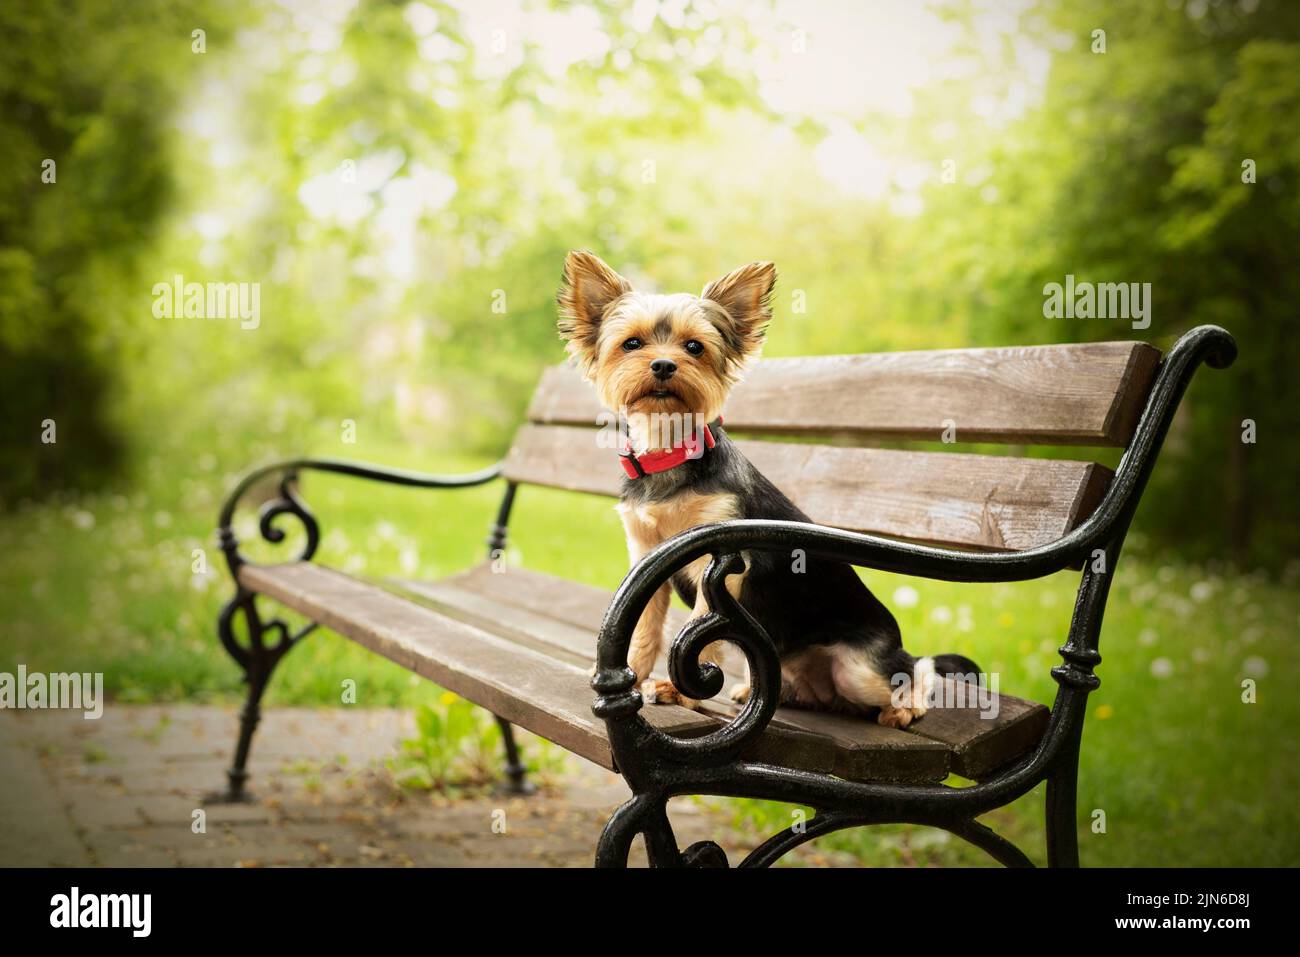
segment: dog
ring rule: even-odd
[[[632,565],[661,542],[696,526],[735,519],[812,521],[748,461],[720,425],[727,396],[760,351],[769,321],[776,271],[769,261],[746,264],[706,286],[700,296],[644,294],[590,251],[569,252],[557,298],[560,334],[568,352],[608,410],[617,411],[627,424],[627,446],[620,455],[625,474],[619,505]],[[848,564],[755,549],[744,554],[745,571],[726,580],[727,591],[767,630],[781,658],[781,702],[808,708],[866,714],[876,710],[878,724],[901,729],[925,715],[938,675],[965,677],[980,671],[972,661],[957,654],[915,658],[904,649],[897,621]],[[696,707],[669,682],[649,678],[662,647],[671,588],[667,582],[654,593],[635,628],[627,661],[646,700]],[[709,611],[700,583],[709,560],[706,555],[673,575],[671,586],[697,617]],[[706,647],[700,660],[721,663],[721,640]],[[743,704],[750,694],[748,679],[731,689],[731,699]]]

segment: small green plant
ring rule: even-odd
[[[414,713],[417,734],[400,742],[398,755],[389,759],[388,766],[398,784],[405,788],[428,790],[448,790],[469,785],[484,784],[492,778],[496,766],[491,757],[499,752],[500,730],[485,712],[451,692],[445,692],[432,704],[418,705]]]
[[[298,760],[287,761],[280,766],[281,773],[294,775],[307,776],[319,773],[325,765],[321,762],[308,759],[296,759]]]
[[[547,787],[557,784],[562,776],[566,760],[566,751],[544,738],[531,736],[525,745],[521,744],[529,780],[539,787]]]

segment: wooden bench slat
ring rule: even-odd
[[[1130,441],[1161,356],[1156,348],[1141,342],[1107,342],[1005,348],[944,350],[760,360],[731,394],[725,410],[727,425],[741,430],[795,434],[843,434],[939,440],[948,420],[955,423],[958,442],[1124,446]],[[530,405],[528,419],[536,423],[593,426],[602,410],[591,387],[572,366],[547,368]]]
[[[809,771],[819,771],[859,779],[902,781],[913,783],[942,781],[948,770],[948,749],[941,745],[917,741],[902,732],[870,724],[861,735],[836,737],[792,709],[780,709],[748,757]],[[504,602],[499,595],[487,596],[461,587],[449,580],[433,582],[403,580],[390,583],[401,592],[445,614],[525,643],[549,647],[549,651],[578,668],[589,668],[595,659],[595,630]],[[872,752],[884,748],[927,752],[910,761],[872,761]],[[738,709],[719,699],[702,710],[721,719],[731,719]],[[657,678],[668,677],[666,656],[661,653],[652,675]],[[728,673],[724,691],[740,678],[740,673]]]
[[[741,440],[737,444],[754,465],[818,524],[940,544],[992,548],[1025,549],[1057,540],[1087,518],[1103,497],[1113,473],[1097,463],[946,452],[924,452]],[[598,446],[596,429],[571,426],[526,425],[517,434],[506,459],[504,473],[512,481],[617,497],[623,474],[613,449]]]
[[[833,743],[836,754],[830,773],[856,780],[896,780],[941,779],[939,753],[946,752],[948,770],[974,780],[1028,751],[1042,736],[1050,713],[1043,704],[1000,694],[997,718],[982,718],[974,710],[934,709],[907,731],[885,728],[859,717],[781,707],[772,721],[783,728],[815,735]],[[402,582],[403,586],[432,597],[448,614],[475,615],[486,626],[494,608],[512,624],[569,647],[581,662],[590,663],[594,655],[595,637],[612,594],[606,590],[529,570],[512,568],[498,574],[486,563],[439,582]],[[737,678],[741,668],[739,651],[730,651],[724,693]],[[734,705],[720,697],[704,704],[711,712],[722,715],[734,713]],[[669,611],[669,628],[674,634],[686,622],[686,610],[674,608]],[[666,677],[666,662],[661,655],[655,671]]]
[[[1027,752],[1041,740],[1050,716],[1049,710],[1042,704],[1006,695],[996,695],[998,712],[995,718],[981,718],[976,701],[969,696],[972,690],[968,685],[966,710],[956,707],[932,708],[915,727],[918,733],[950,747],[953,772],[977,780]],[[948,680],[948,695],[956,694],[956,682]],[[949,696],[948,701],[961,700]]]
[[[593,696],[586,670],[506,640],[328,568],[307,562],[272,566],[243,566],[238,574],[241,585],[269,597],[512,722],[608,769],[616,769],[604,725],[591,711]],[[686,736],[700,735],[716,727],[716,720],[676,706],[662,706],[645,717],[667,733]]]
[[[514,628],[483,628],[329,568],[306,563],[264,567],[246,566],[240,571],[240,583],[278,601],[506,719],[611,770],[616,770],[604,723],[592,715],[588,668],[595,638],[587,638],[588,653],[580,655],[556,654],[559,649],[537,639],[535,630],[520,627],[517,615]],[[811,771],[833,772],[838,757],[832,741],[780,723],[765,730],[749,756]],[[662,705],[644,710],[648,721],[668,734],[695,737],[718,728],[721,715]],[[946,753],[941,750],[931,768],[927,780],[938,780],[946,775]],[[927,769],[918,763],[916,774]],[[527,635],[527,644],[516,640]]]

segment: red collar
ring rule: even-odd
[[[679,466],[689,460],[701,457],[706,449],[715,448],[715,438],[707,423],[702,428],[704,441],[702,445],[699,441],[697,432],[693,437],[694,441],[675,446],[669,450],[649,452],[639,456],[633,455],[625,436],[623,440],[623,446],[619,453],[619,461],[628,477],[633,480],[652,474],[663,472]],[[720,416],[717,422],[723,422]]]

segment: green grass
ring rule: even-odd
[[[1080,776],[1081,856],[1090,865],[1300,865],[1296,699],[1297,659],[1293,644],[1300,618],[1296,570],[1282,582],[1127,556],[1119,567],[1102,638],[1101,688],[1090,699]],[[0,669],[103,671],[109,696],[118,701],[234,701],[240,694],[239,672],[216,641],[212,620],[231,587],[211,533],[221,499],[235,475],[199,467],[178,476],[158,468],[130,494],[113,493],[18,509],[0,525]],[[1071,572],[1017,585],[958,585],[868,572],[868,582],[896,612],[912,652],[960,651],[1001,676],[1001,690],[1050,704],[1056,687],[1049,675],[1068,624],[1077,576]],[[340,477],[309,475],[302,492],[323,526],[320,561],[360,574],[443,575],[479,561],[501,486],[455,491],[403,490]],[[509,562],[613,588],[627,564],[620,527],[608,501],[527,487],[518,494]],[[346,679],[356,682],[358,706],[412,706],[435,703],[440,690],[330,632],[317,632],[285,659],[265,704],[339,706]],[[823,850],[847,851],[872,864],[984,863],[983,857],[954,838],[917,828],[891,827],[835,835],[816,842],[803,860]],[[1043,861],[1040,790],[986,819]],[[791,808],[751,801],[710,802],[722,805],[738,827],[760,838],[791,823]],[[475,469],[481,460],[419,460],[396,446],[348,450],[368,460],[451,471]],[[257,539],[252,512],[241,515],[241,539]],[[259,544],[249,550],[268,559],[293,547]],[[192,573],[194,548],[206,550],[207,574]],[[1256,680],[1257,703],[1242,703],[1242,681]],[[1089,829],[1094,810],[1105,811],[1105,834]]]

